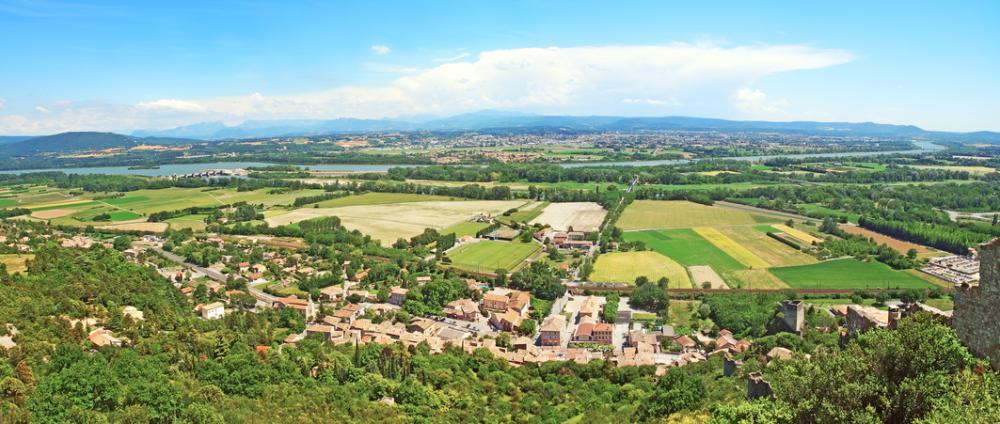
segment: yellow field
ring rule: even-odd
[[[777,230],[797,239],[807,245],[811,245],[814,243],[819,243],[823,240],[803,231],[787,226],[783,224],[775,224],[771,226]]]
[[[814,257],[792,248],[770,237],[753,227],[724,227],[719,230],[735,242],[749,250],[773,266],[786,266],[812,264],[818,262]]]
[[[14,273],[26,271],[26,261],[34,258],[34,254],[2,254],[0,257],[0,263],[2,263],[6,266],[7,272],[12,274]]]
[[[138,231],[161,232],[166,231],[168,224],[164,222],[130,222],[126,223],[122,223],[113,225],[100,226],[98,229],[122,230],[125,231]]]
[[[32,212],[31,215],[32,217],[40,219],[50,219],[57,218],[70,215],[78,211],[75,209],[70,209],[60,208],[58,209],[49,209],[41,211]]]
[[[907,165],[910,167],[920,169],[931,169],[955,171],[964,171],[971,174],[980,175],[996,172],[998,171],[992,167],[980,166],[936,165]]]
[[[732,240],[715,228],[709,227],[695,227],[693,230],[705,239],[741,263],[752,269],[769,267],[772,265],[749,250]]]
[[[782,289],[790,287],[766,269],[752,269],[748,270],[733,271],[730,275],[737,280],[742,283],[741,288],[750,289]]]
[[[636,252],[626,252],[608,253],[600,255],[594,265],[594,270],[590,277],[590,281],[601,282],[612,282],[633,284],[636,278],[644,275],[652,281],[656,281],[662,277],[668,277],[670,288],[691,288],[691,282],[684,267],[671,259],[655,252],[647,251],[638,251]]]
[[[624,230],[659,229],[738,225],[749,225],[758,223],[751,214],[740,210],[704,205],[686,201],[672,201],[636,200],[626,208],[618,222],[618,226]]]

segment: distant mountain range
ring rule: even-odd
[[[232,127],[218,122],[201,123],[164,130],[135,131],[132,135],[100,132],[70,132],[47,136],[0,136],[0,156],[29,155],[50,152],[127,148],[142,144],[170,145],[219,140],[390,131],[489,131],[493,132],[514,131],[645,131],[670,130],[761,131],[824,135],[846,135],[896,137],[918,137],[946,141],[956,141],[1000,144],[1000,132],[982,132],[962,133],[927,131],[915,126],[870,123],[822,122],[804,121],[788,122],[746,121],[685,117],[556,116],[497,111],[483,111],[436,119],[373,119],[285,120],[249,121]]]
[[[842,135],[849,134],[874,136],[933,137],[945,140],[957,140],[1000,143],[1000,132],[957,133],[926,131],[916,126],[864,123],[799,121],[791,122],[745,121],[674,116],[668,117],[571,116],[543,115],[498,111],[481,111],[437,119],[410,120],[402,119],[361,119],[248,121],[232,127],[219,122],[202,123],[165,130],[150,130],[136,131],[131,135],[139,137],[176,137],[209,140],[318,135],[358,132],[389,131],[462,131],[512,129],[607,131],[697,130],[743,131],[770,131],[824,135]]]

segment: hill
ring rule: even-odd
[[[896,137],[927,137],[945,140],[1000,143],[1000,133],[991,132],[959,133],[927,131],[915,126],[872,123],[797,121],[790,122],[746,121],[678,116],[656,117],[582,116],[540,115],[514,112],[488,110],[435,119],[355,119],[347,118],[328,120],[264,120],[250,121],[234,126],[226,126],[221,123],[203,123],[163,130],[137,131],[132,135],[139,136],[189,137],[211,140],[267,137],[320,135],[353,132],[428,130],[426,131],[489,131],[506,130],[633,131],[690,130],[699,131],[766,131],[823,135],[846,135]]]
[[[0,143],[0,155],[7,156],[17,156],[44,153],[75,151],[87,151],[120,148],[129,148],[143,144],[151,144],[166,145],[191,143],[196,141],[191,139],[160,137],[152,137],[142,138],[106,132],[67,132],[54,135],[22,138],[9,143]]]

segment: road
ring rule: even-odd
[[[171,261],[186,267],[192,270],[200,273],[214,280],[222,283],[226,283],[227,279],[225,275],[218,271],[208,268],[202,267],[186,261],[183,257],[156,247],[151,248],[165,258]],[[255,298],[270,305],[278,298],[265,293],[254,286],[248,284],[247,289],[250,294]]]

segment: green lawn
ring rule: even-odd
[[[508,223],[513,222],[528,222],[537,217],[541,214],[546,206],[548,206],[549,202],[537,202],[529,204],[508,216],[496,216],[497,220]]]
[[[875,261],[865,262],[854,259],[838,259],[815,264],[777,268],[770,268],[772,273],[791,287],[805,289],[847,289],[888,288],[892,289],[905,288],[931,288],[933,285],[908,273],[894,270],[886,265]]]
[[[480,230],[489,226],[489,224],[480,222],[470,221],[466,221],[450,226],[438,232],[441,234],[445,234],[454,233],[458,237],[465,235],[473,236]]]
[[[720,275],[737,270],[747,269],[745,266],[690,229],[676,229],[672,230],[658,230],[631,232],[625,232],[623,238],[627,241],[643,241],[647,248],[670,258],[685,266],[700,265],[709,265]]]
[[[633,284],[638,276],[645,276],[651,281],[656,281],[663,277],[668,278],[670,288],[692,288],[691,282],[686,269],[675,261],[658,253],[647,251],[635,251],[633,252],[616,252],[600,254],[595,262],[593,271],[589,277],[591,281],[600,282]]]
[[[123,221],[137,219],[142,217],[142,215],[129,211],[116,210],[109,212],[110,218],[111,216],[111,221]]]
[[[491,273],[498,269],[512,270],[523,261],[542,248],[536,243],[507,242],[486,240],[461,246],[447,253],[453,267],[474,272]]]

